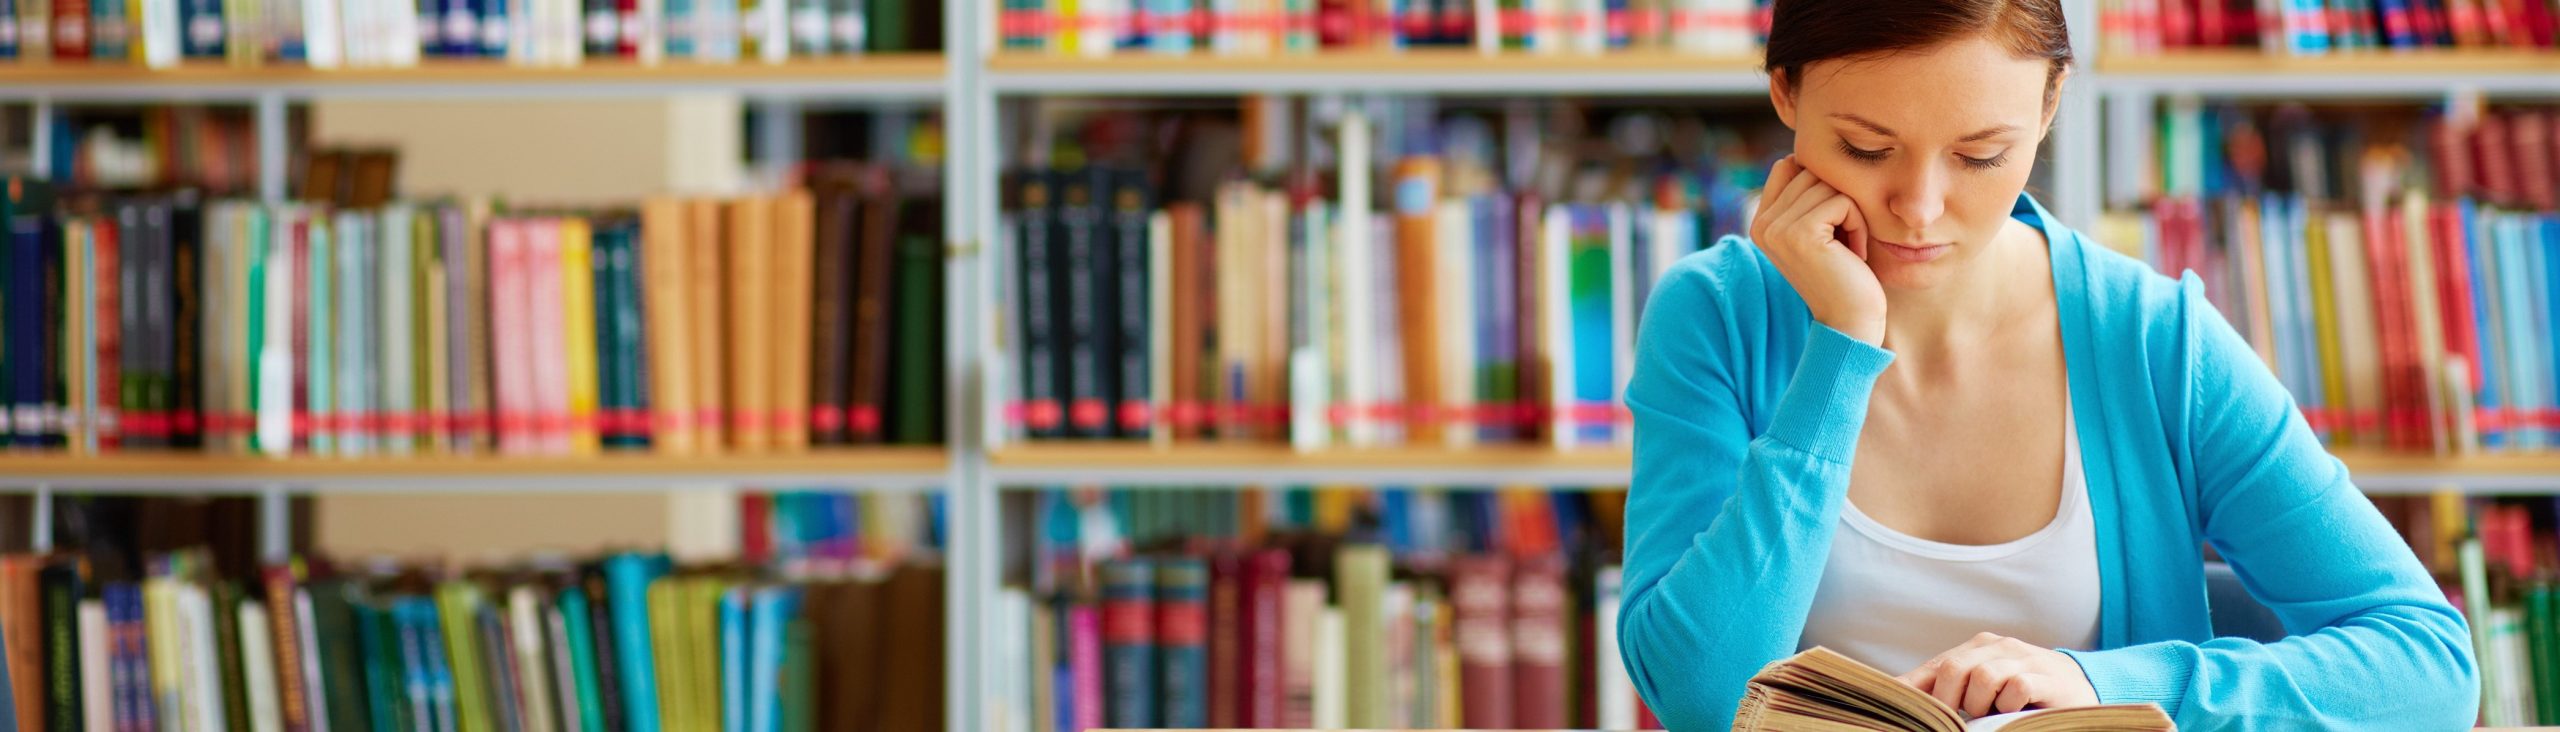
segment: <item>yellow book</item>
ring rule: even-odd
[[[686,650],[690,653],[688,685],[693,721],[683,728],[705,730],[720,730],[723,724],[722,653],[719,626],[719,606],[729,583],[714,577],[696,577],[685,583],[682,597],[688,637]]]
[[[775,310],[773,406],[773,445],[786,452],[804,451],[809,444],[808,411],[811,399],[812,347],[814,308],[814,199],[807,190],[794,190],[776,198],[773,213],[774,253],[772,278]]]
[[[646,333],[653,449],[662,454],[685,455],[697,451],[694,358],[694,327],[685,267],[686,206],[679,199],[656,197],[645,200],[642,210],[642,271],[644,316],[649,327]]]
[[[447,234],[439,224],[439,207],[429,206],[420,209],[413,221],[414,276],[422,307],[414,319],[412,332],[421,334],[423,346],[415,350],[421,361],[412,372],[421,375],[418,400],[427,418],[421,428],[426,437],[420,441],[421,449],[430,452],[459,452],[450,420],[455,412],[451,387],[451,341],[448,285],[441,236]]]
[[[184,676],[181,643],[177,613],[175,579],[153,578],[142,582],[148,664],[152,698],[161,711],[160,724],[169,729],[193,729],[197,723],[186,715],[189,708],[183,701],[183,691],[188,685]]]
[[[596,320],[590,223],[582,217],[570,216],[560,220],[561,291],[565,316],[563,320],[569,387],[570,447],[572,456],[593,456],[601,453],[597,415],[599,398],[598,355],[596,348]]]
[[[2316,345],[2319,357],[2320,386],[2323,408],[2328,413],[2332,437],[2344,432],[2334,427],[2346,401],[2339,336],[2340,320],[2335,310],[2338,303],[2326,227],[2311,223],[2324,220],[2324,214],[2316,204],[2307,203],[2301,207],[2302,218],[2289,223],[2301,230],[2293,233],[2305,237]]]
[[[1054,43],[1050,46],[1063,54],[1072,56],[1080,54],[1082,48],[1080,27],[1077,25],[1079,0],[1055,0],[1053,7],[1055,8]]]
[[[742,453],[764,452],[771,447],[770,417],[774,397],[771,366],[773,358],[773,300],[769,289],[773,266],[771,221],[772,199],[750,195],[730,203],[728,247],[729,305],[732,339],[726,352],[730,360],[731,446]]]
[[[728,309],[723,296],[727,264],[722,205],[718,200],[698,199],[690,202],[685,229],[690,232],[685,245],[693,330],[691,357],[693,361],[696,441],[702,452],[718,452],[728,444],[726,439],[729,401],[726,383],[725,354],[737,345],[729,341],[724,314]]]

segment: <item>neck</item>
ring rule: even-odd
[[[1886,291],[1889,317],[1883,344],[1903,358],[1923,362],[1936,361],[1948,353],[1983,342],[2025,311],[2029,296],[2042,289],[2025,286],[2028,278],[2045,271],[2036,258],[2047,256],[2033,230],[2013,219],[1996,234],[1978,260],[1927,289]]]

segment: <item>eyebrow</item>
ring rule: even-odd
[[[1857,125],[1877,134],[1888,137],[1899,137],[1898,133],[1884,126],[1853,114],[1843,113],[1831,113],[1830,117]],[[1979,141],[2018,129],[2013,125],[2003,124],[1967,135],[1959,139],[1959,143]]]

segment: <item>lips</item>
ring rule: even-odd
[[[1878,239],[1871,239],[1872,244],[1880,245],[1878,248],[1898,260],[1909,262],[1927,262],[1940,257],[1953,250],[1951,244],[1904,244]]]

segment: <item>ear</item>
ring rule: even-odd
[[[1791,130],[1796,128],[1795,118],[1796,114],[1787,78],[1783,69],[1772,69],[1769,73],[1769,92],[1773,106],[1781,122]]]
[[[2058,114],[2059,98],[2072,72],[2070,66],[2065,66],[2056,71],[2050,86],[2040,122],[2040,130],[2043,135],[2049,135],[2053,121]]]

